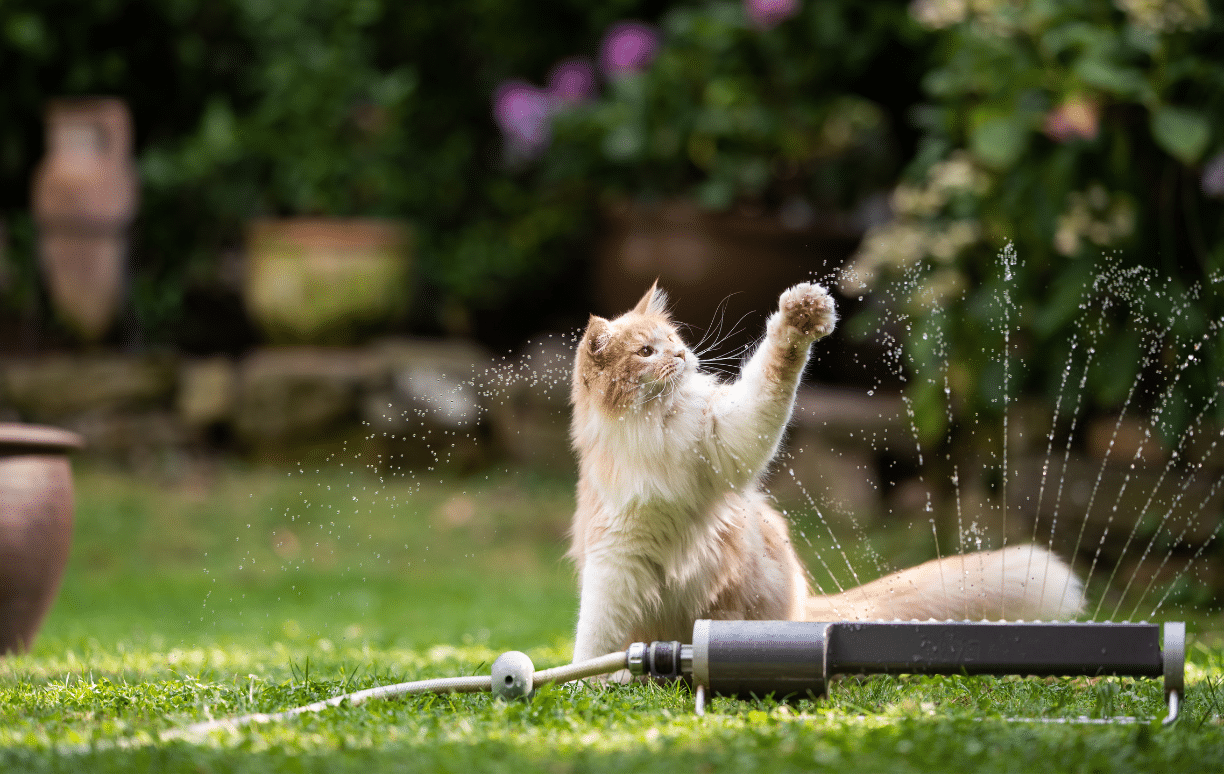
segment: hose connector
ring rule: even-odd
[[[692,646],[675,641],[657,641],[648,644],[640,642],[630,644],[626,651],[626,666],[631,675],[638,676],[648,676],[656,679],[671,680],[692,675]]]
[[[646,666],[646,660],[648,652],[648,645],[643,642],[630,643],[626,651],[626,668],[633,676],[640,676],[645,674]]]

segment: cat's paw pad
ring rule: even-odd
[[[828,335],[833,331],[837,318],[833,300],[826,289],[816,283],[801,283],[792,287],[783,293],[779,302],[779,308],[785,323],[803,335],[819,338]]]

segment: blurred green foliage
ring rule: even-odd
[[[880,313],[895,315],[906,341],[916,419],[926,438],[939,438],[954,413],[946,408],[945,387],[969,398],[953,406],[963,416],[1000,412],[1009,395],[1038,392],[1053,401],[1088,358],[1087,409],[1163,408],[1161,432],[1174,438],[1219,389],[1215,376],[1224,370],[1224,217],[1204,177],[1204,164],[1224,150],[1224,4],[1192,0],[1036,0],[1026,3],[923,0],[911,8],[936,39],[935,63],[923,78],[927,100],[913,112],[923,133],[917,154],[893,196],[894,220],[869,232],[855,260],[856,281],[876,290]],[[1203,366],[1184,370],[1186,363],[1201,358]]]
[[[824,209],[847,210],[894,180],[902,158],[897,134],[905,135],[904,111],[916,97],[926,39],[901,2],[860,3],[847,0],[802,3],[797,16],[771,29],[758,29],[747,17],[743,2],[717,1],[673,8],[662,19],[659,56],[645,70],[611,81],[602,99],[563,111],[558,118],[556,144],[545,161],[558,176],[595,180],[604,194],[641,198],[691,196],[709,209],[724,209],[739,202],[776,208],[791,200]]]
[[[383,0],[103,0],[7,0],[0,4],[0,216],[6,223],[9,257],[0,273],[0,305],[17,310],[40,303],[27,201],[30,175],[41,153],[41,106],[51,96],[102,93],[125,97],[134,112],[143,194],[133,256],[131,303],[149,339],[179,343],[193,292],[225,282],[225,252],[241,244],[243,224],[254,217],[302,214],[406,217],[417,229],[419,295],[435,329],[482,308],[544,313],[583,255],[602,199],[690,196],[714,209],[742,204],[782,211],[797,201],[806,212],[851,211],[874,192],[893,188],[893,221],[870,230],[853,265],[887,322],[859,320],[858,327],[906,340],[916,420],[926,437],[936,437],[948,422],[944,387],[972,396],[952,407],[965,414],[999,410],[1004,392],[1057,394],[1074,346],[1101,365],[1088,378],[1090,409],[1116,409],[1142,381],[1139,402],[1158,403],[1161,386],[1147,376],[1182,358],[1196,342],[1207,365],[1178,376],[1179,405],[1214,394],[1210,374],[1224,371],[1221,334],[1224,221],[1203,165],[1223,166],[1224,4],[1221,0],[916,0],[804,2],[796,15],[767,30],[754,28],[735,0],[650,0],[406,3]],[[604,83],[601,98],[557,113],[551,149],[533,162],[508,164],[489,104],[497,86],[515,77],[541,84],[552,65],[569,56],[593,56],[609,25],[626,17],[658,22],[663,46],[643,72]],[[998,258],[1007,242],[1015,244],[1015,260]],[[1005,328],[1010,359],[999,357]]]

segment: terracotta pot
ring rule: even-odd
[[[819,224],[799,229],[786,228],[777,216],[708,212],[683,199],[649,205],[624,201],[604,211],[604,233],[596,254],[594,300],[601,315],[616,315],[632,307],[654,280],[671,292],[673,316],[694,327],[698,339],[707,324],[717,328],[716,314],[722,314],[724,335],[746,314],[764,314],[775,308],[779,293],[799,281],[821,279],[843,265],[858,244],[858,232],[832,224]],[[751,342],[759,336],[761,317],[753,325],[744,325],[725,342],[724,350]]]
[[[74,433],[50,427],[0,423],[0,654],[28,651],[57,593],[68,557],[73,521],[73,488],[68,453],[82,445],[82,439]]]
[[[388,324],[406,311],[411,254],[410,231],[404,223],[375,219],[294,219],[257,221],[248,229],[245,301],[249,313],[273,344],[350,344]]]
[[[102,337],[110,327],[122,301],[129,227],[136,210],[137,178],[131,156],[132,131],[130,114],[122,101],[103,97],[51,101],[46,114],[46,155],[35,172],[31,201],[38,230],[39,258],[57,314],[83,338],[92,342]]]

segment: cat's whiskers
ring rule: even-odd
[[[712,335],[717,339],[721,333],[725,318],[726,306],[730,298],[738,293],[738,291],[726,295],[718,304],[710,323],[703,333],[701,338],[692,348],[695,352],[699,351],[702,346]],[[717,321],[717,328],[714,327]],[[692,327],[685,325],[686,328]]]
[[[708,373],[714,373],[723,376],[734,377],[738,374],[739,366],[742,361],[742,356],[738,355],[724,355],[706,359],[702,358],[697,360],[697,368],[702,371]]]
[[[735,325],[724,334],[712,341],[706,343],[699,349],[694,346],[694,350],[704,353],[708,353],[713,351],[724,343],[733,336],[742,332],[740,325],[750,314],[746,312]],[[735,352],[743,352],[750,345],[745,344],[738,347]]]
[[[732,355],[723,355],[725,356],[713,357],[706,359],[702,359],[699,361],[702,365],[711,364],[731,364],[738,365],[740,358]]]
[[[746,347],[732,353],[708,358],[700,358],[699,363],[703,365],[708,363],[712,366],[720,369],[725,373],[738,374],[740,368],[749,355]]]
[[[699,358],[703,358],[709,353],[715,350],[740,331],[739,325],[752,313],[746,313],[724,334],[719,336],[714,340],[703,346],[704,339],[691,348]],[[737,358],[741,357],[748,349],[748,344],[737,349],[731,354]]]
[[[642,403],[642,407],[658,399],[662,403],[677,393],[685,377],[686,373],[684,366],[679,362],[673,360],[664,367],[658,379],[645,386],[649,386],[652,393]]]
[[[660,399],[660,404],[665,403],[679,390],[681,379],[678,378],[671,381],[665,386],[665,390],[658,396]]]

